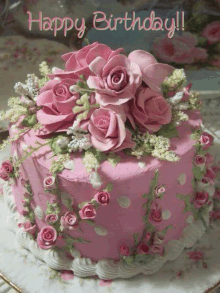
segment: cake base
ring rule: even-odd
[[[154,273],[161,269],[162,266],[168,261],[173,261],[180,255],[184,248],[189,248],[193,246],[197,240],[198,240],[205,234],[206,230],[203,222],[200,220],[195,221],[184,229],[182,236],[177,240],[171,240],[165,247],[165,253],[163,257],[159,255],[149,263],[142,265],[128,265],[122,261],[117,261],[106,259],[101,260],[95,263],[88,258],[82,258],[77,256],[77,251],[75,251],[75,258],[72,260],[67,259],[64,252],[56,248],[45,250],[39,248],[36,241],[32,237],[30,234],[22,230],[18,225],[20,217],[19,213],[17,211],[11,186],[6,183],[3,187],[3,191],[5,202],[10,212],[10,217],[8,221],[9,227],[16,235],[16,239],[21,246],[29,250],[36,257],[42,260],[51,268],[57,270],[72,270],[76,276],[81,277],[97,276],[101,279],[106,280],[119,278],[123,278],[127,279],[139,274],[149,275]],[[209,225],[209,211],[203,216],[207,226]]]

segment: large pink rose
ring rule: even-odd
[[[200,208],[206,204],[208,200],[209,196],[209,194],[204,192],[197,192],[194,196],[193,202],[195,207],[198,208]]]
[[[130,110],[131,114],[135,121],[140,127],[144,131],[148,130],[154,132],[158,131],[162,125],[167,124],[171,121],[172,114],[171,113],[171,108],[163,96],[149,88],[141,87],[137,94],[135,99],[131,102],[132,105]]]
[[[78,220],[76,214],[73,212],[67,212],[63,217],[62,215],[60,222],[61,220],[61,227],[64,229],[74,230],[78,228]]]
[[[113,57],[107,61],[101,57],[97,57],[89,66],[90,70],[97,76],[89,76],[87,83],[90,88],[94,88],[97,92],[95,97],[97,102],[102,106],[111,105],[120,105],[124,103],[133,98],[137,89],[140,85],[142,81],[142,76],[141,71],[138,65],[130,61],[126,56],[122,55],[118,55]]]
[[[203,31],[202,35],[207,39],[210,44],[211,44],[215,43],[220,42],[220,21],[215,21],[207,25]]]
[[[190,64],[195,62],[200,61],[206,60],[208,56],[206,50],[202,48],[196,48],[197,42],[197,37],[188,32],[181,35],[182,36],[176,35],[172,38],[162,37],[164,38],[158,38],[156,42],[153,45],[153,51],[155,55],[163,61],[171,63],[171,62],[179,64]]]
[[[7,160],[3,162],[2,163],[2,167],[3,171],[9,174],[13,173],[13,167],[12,163],[8,160]]]
[[[113,57],[114,56],[118,55],[123,50],[122,48],[118,49],[115,51],[103,44],[99,44],[98,42],[94,42],[94,43],[84,47],[84,48],[75,52],[65,53],[67,54],[62,55],[62,59],[66,62],[65,65],[65,70],[73,72],[79,75],[83,74],[86,78],[87,77],[92,74],[90,70],[89,71],[89,66],[92,61],[97,57],[101,57],[105,60],[107,61]]]
[[[138,65],[141,71],[142,75],[142,79],[145,84],[153,90],[156,91],[161,92],[161,85],[165,78],[173,72],[174,68],[168,64],[158,63],[154,56],[149,53],[145,51],[140,50],[136,50],[132,52],[128,55],[129,60],[130,60]]]
[[[38,234],[37,238],[37,242],[38,246],[42,249],[49,249],[55,245],[56,244],[57,234],[56,230],[51,226],[46,226],[41,229],[41,230]]]
[[[94,219],[96,216],[96,211],[93,205],[91,204],[86,204],[79,212],[79,214],[81,219]]]
[[[109,151],[116,152],[124,149],[133,147],[134,143],[131,140],[131,135],[130,131],[125,128],[125,120],[126,118],[124,112],[117,112],[107,108],[101,108],[94,111],[91,117],[90,122],[88,128],[91,135],[91,141],[93,146],[101,151]],[[120,109],[120,107],[117,108]]]
[[[41,88],[40,93],[37,99],[37,105],[43,107],[37,113],[37,118],[40,123],[44,126],[44,131],[39,133],[41,135],[46,135],[53,132],[58,132],[66,130],[72,125],[75,115],[72,110],[75,105],[76,101],[79,97],[79,93],[70,93],[70,86],[76,84],[77,80],[69,78],[60,80],[54,79],[47,82],[44,87]]]

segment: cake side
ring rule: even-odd
[[[129,277],[141,272],[148,274],[157,271],[164,262],[176,258],[184,247],[190,247],[209,227],[209,213],[212,209],[212,197],[215,191],[214,184],[215,174],[212,168],[213,158],[207,151],[213,142],[213,137],[202,130],[199,110],[201,105],[197,94],[190,91],[191,85],[186,85],[186,78],[183,70],[176,70],[168,65],[158,63],[150,53],[139,50],[134,51],[127,56],[123,55],[121,49],[114,51],[105,45],[94,43],[78,51],[66,54],[62,57],[66,63],[65,70],[55,68],[52,72],[44,63],[40,68],[42,79],[30,74],[25,84],[17,83],[15,89],[22,97],[9,99],[10,110],[1,114],[11,122],[9,142],[12,146],[12,158],[2,163],[0,177],[11,184],[17,210],[20,214],[18,238],[36,255],[58,269],[63,265],[84,276],[93,275],[117,277]],[[67,259],[74,258],[72,262]]]

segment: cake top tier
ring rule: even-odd
[[[32,74],[28,75],[25,85],[19,82],[15,86],[15,90],[21,97],[9,99],[9,105],[11,109],[2,115],[11,122],[16,124],[19,129],[17,137],[27,129],[34,128],[36,135],[44,140],[51,148],[55,155],[76,152],[94,152],[100,156],[111,153],[114,157],[116,152],[123,151],[128,155],[139,157],[146,155],[151,155],[161,160],[177,161],[178,157],[170,148],[170,138],[178,136],[177,126],[183,121],[188,120],[187,110],[192,110],[200,108],[200,102],[196,93],[190,92],[191,85],[187,85],[184,70],[176,69],[169,65],[160,63],[149,53],[141,50],[135,50],[126,57],[122,48],[114,50],[103,44],[95,42],[78,51],[65,54],[61,57],[65,62],[65,70],[54,68],[50,70],[45,62],[40,65],[41,79]]]

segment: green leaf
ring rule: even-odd
[[[131,265],[132,264],[134,260],[132,256],[124,256],[123,259],[128,265]]]
[[[141,255],[136,255],[134,260],[136,263],[140,263],[145,264],[150,262],[154,257],[153,255],[145,254],[139,254]]]
[[[164,237],[166,235],[167,231],[173,228],[173,225],[169,225],[164,229],[162,230],[164,234]]]
[[[35,125],[36,123],[37,125],[37,121],[36,114],[32,114],[32,115],[25,117],[22,122],[22,125],[27,127],[31,127]]]
[[[86,219],[88,220],[85,220],[86,223],[92,226],[96,225],[94,224],[96,223],[92,220]]]
[[[185,198],[187,195],[180,194],[176,194],[176,198],[177,197],[182,200],[185,200]]]
[[[110,162],[113,167],[116,167],[119,162],[121,161],[121,157],[120,156],[113,153],[109,153],[107,157],[108,162]]]
[[[142,195],[142,198],[147,198],[148,196],[148,194],[146,193]]]
[[[205,173],[205,170],[204,170],[199,167],[193,167],[193,173],[196,180],[201,181]]]
[[[154,194],[153,192],[158,183],[158,181],[159,173],[157,169],[155,172],[154,178],[151,180],[150,187],[149,196],[151,195],[152,197],[152,194],[154,198]]]
[[[58,136],[56,137],[51,139],[50,145],[52,150],[55,155],[59,154],[63,154],[68,153],[68,146],[65,148],[60,148],[57,143],[58,140],[64,137],[65,136]]]
[[[187,212],[192,210],[192,205],[190,201],[190,196],[186,196],[185,200],[184,198],[185,203],[185,207],[183,211],[183,212]]]
[[[145,209],[148,208],[148,203],[146,203],[141,206]]]
[[[104,191],[109,192],[111,192],[113,188],[113,183],[111,183],[109,182],[104,190]]]
[[[158,135],[168,138],[178,137],[178,132],[176,126],[172,124],[169,124],[162,126],[160,130],[157,133]]]
[[[134,233],[133,236],[134,240],[134,244],[137,245],[139,242],[139,238],[138,233]]]
[[[87,202],[83,202],[79,204],[78,205],[79,209],[82,209],[85,204],[86,206]]]

